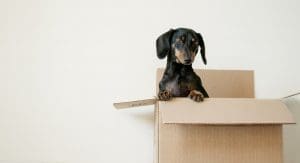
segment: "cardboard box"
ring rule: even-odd
[[[187,98],[176,98],[171,101],[164,102],[160,101],[155,105],[155,155],[154,162],[157,163],[283,163],[282,125],[295,123],[289,111],[283,103],[279,100],[262,100],[254,99],[254,75],[253,71],[227,70],[195,70],[198,75],[201,76],[204,86],[211,97],[200,104]],[[158,69],[157,74],[157,86],[163,74],[163,69]]]

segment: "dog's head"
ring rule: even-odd
[[[187,65],[191,65],[193,62],[198,51],[199,45],[201,49],[202,50],[200,50],[203,62],[206,64],[205,49],[205,47],[203,39],[200,33],[198,33],[190,29],[183,28],[180,28],[176,29],[171,29],[168,31],[159,36],[157,40],[156,41],[156,46],[157,54],[158,58],[162,59],[168,56],[168,60],[182,64]]]

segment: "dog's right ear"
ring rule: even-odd
[[[162,59],[166,57],[169,53],[171,49],[171,39],[174,32],[173,28],[172,30],[171,28],[169,31],[164,33],[158,37],[156,41],[156,45],[157,57],[160,59]]]

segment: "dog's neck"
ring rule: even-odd
[[[189,73],[193,72],[193,70],[192,65],[185,65],[175,62],[174,62],[170,61],[172,62],[167,62],[166,71],[167,74],[171,76],[177,76],[177,75],[181,76],[185,76]]]

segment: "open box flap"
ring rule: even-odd
[[[159,101],[159,109],[162,114],[162,123],[189,124],[255,124],[291,124],[295,123],[294,119],[284,103],[279,100],[268,99],[264,100],[260,99],[242,98],[209,98],[204,101],[199,103],[195,102],[188,98],[175,98],[170,101]]]

